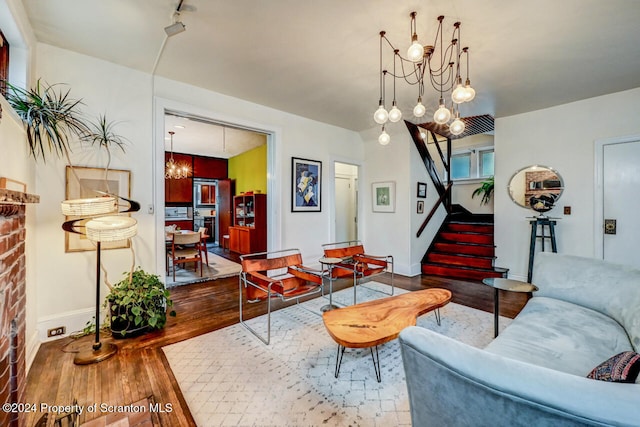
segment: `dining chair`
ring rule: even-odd
[[[209,265],[208,257],[207,240],[209,236],[206,231],[208,231],[206,227],[199,227],[198,232],[200,233],[201,237],[201,242],[200,247],[202,252],[204,253],[206,264]]]
[[[189,232],[187,233],[174,233],[171,248],[171,258],[173,270],[173,279],[175,282],[175,272],[176,268],[179,264],[194,263],[194,271],[197,271],[198,262],[200,266],[200,276],[202,277],[201,234],[198,232]]]

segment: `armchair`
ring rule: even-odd
[[[302,266],[302,256],[297,248],[277,251],[240,255],[242,268],[239,281],[240,286],[239,299],[239,315],[240,323],[268,346],[270,342],[270,330],[271,298],[278,298],[284,301],[296,300],[297,303],[300,298],[320,292],[323,284],[321,272]],[[246,294],[247,303],[252,303],[267,300],[267,333],[266,338],[245,323],[243,316],[243,305]]]
[[[391,273],[391,291],[390,295],[394,295],[394,263],[392,254],[383,256],[367,254],[361,241],[352,240],[350,241],[330,243],[322,245],[325,257],[330,258],[340,258],[344,261],[335,265],[331,270],[331,275],[330,280],[349,276],[353,276],[354,300],[354,304],[357,304],[356,289],[362,278],[375,276],[387,272]]]

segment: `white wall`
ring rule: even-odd
[[[131,142],[126,146],[126,154],[114,152],[111,168],[132,170],[131,196],[142,204],[142,210],[134,215],[139,225],[138,235],[134,240],[136,264],[162,275],[164,270],[164,241],[157,238],[162,234],[163,216],[163,176],[153,171],[163,170],[164,124],[153,119],[163,114],[156,108],[165,106],[231,123],[237,123],[269,131],[273,136],[275,157],[270,175],[273,205],[270,214],[279,220],[270,240],[270,248],[299,247],[302,251],[306,262],[316,262],[321,255],[321,244],[330,241],[330,200],[327,196],[327,183],[333,175],[332,157],[356,164],[362,163],[362,143],[357,133],[166,79],[156,78],[153,85],[151,75],[48,45],[39,44],[37,74],[50,83],[61,82],[69,84],[73,96],[83,98],[86,111],[95,114],[106,112],[109,119],[123,122],[116,129]],[[92,317],[95,301],[95,252],[64,253],[64,233],[61,229],[63,218],[59,205],[65,196],[64,161],[52,161],[37,168],[36,185],[43,197],[37,214],[39,242],[47,242],[38,246],[39,261],[36,271],[39,300],[37,307],[41,337],[48,327],[66,325],[68,332],[79,329]],[[291,213],[291,156],[321,160],[324,166],[322,211],[318,213]],[[111,282],[117,281],[130,266],[131,256],[127,249],[104,251],[102,257]],[[105,157],[89,147],[78,147],[73,154],[73,164],[80,166],[104,167]],[[154,203],[156,215],[149,215],[146,208]]]
[[[523,167],[534,164],[539,164],[554,167],[562,176],[565,183],[565,190],[554,209],[547,216],[560,218],[556,229],[558,252],[584,256],[595,256],[594,221],[594,140],[640,133],[640,122],[637,117],[640,106],[640,89],[634,89],[524,114],[496,119],[495,142],[496,169],[495,182],[495,218],[496,265],[510,268],[510,277],[527,278],[530,228],[527,218],[534,212],[514,205],[507,192],[508,181],[514,172]],[[563,206],[572,206],[572,215],[563,215]]]
[[[421,236],[417,239],[416,232],[439,197],[435,190],[412,139],[404,123],[397,123],[386,128],[391,137],[391,142],[384,147],[377,142],[380,131],[378,127],[361,132],[365,147],[365,170],[361,184],[361,201],[364,208],[364,236],[362,240],[368,253],[384,255],[394,255],[395,272],[409,276],[420,274],[420,261],[445,216],[445,209],[441,207]],[[394,181],[396,186],[395,213],[372,212],[372,183]],[[425,210],[423,214],[417,214],[417,182],[427,182],[427,199],[419,199],[425,201]]]

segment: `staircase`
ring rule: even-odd
[[[462,213],[453,213],[444,223],[422,261],[422,274],[458,278],[475,279],[479,280],[491,277],[506,277],[507,269],[494,266],[495,253],[493,215],[477,215]]]

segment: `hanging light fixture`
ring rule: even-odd
[[[460,22],[454,22],[451,39],[446,46],[443,37],[443,26],[444,16],[438,16],[438,26],[433,45],[424,45],[418,41],[416,22],[416,12],[411,12],[410,17],[410,45],[404,58],[388,39],[385,31],[380,31],[380,97],[378,110],[374,113],[374,120],[379,124],[383,124],[388,121],[395,122],[401,120],[402,114],[396,103],[396,79],[401,79],[410,85],[416,86],[418,90],[417,102],[413,109],[413,115],[417,118],[424,116],[427,110],[423,102],[425,80],[438,92],[439,96],[438,106],[435,110],[433,121],[443,125],[448,124],[450,132],[455,135],[461,134],[464,130],[464,122],[460,119],[458,105],[473,100],[475,96],[475,91],[471,86],[469,76],[469,47],[461,48],[460,35]],[[392,108],[388,113],[384,106],[385,78],[388,73],[394,79]],[[394,57],[393,74],[383,68],[383,40],[387,43],[393,52]],[[385,141],[387,145],[390,139],[383,128],[383,135],[379,137],[380,142]],[[464,64],[466,67],[466,80],[463,86],[461,72]],[[447,105],[445,94],[451,92],[451,105]],[[396,64],[399,60],[400,66],[400,72],[396,72]],[[436,45],[439,49],[436,55]]]
[[[191,172],[191,169],[189,165],[185,163],[179,164],[176,163],[173,156],[173,136],[176,132],[169,131],[171,141],[170,152],[170,159],[166,162],[165,173],[165,179],[181,179],[188,178]]]

